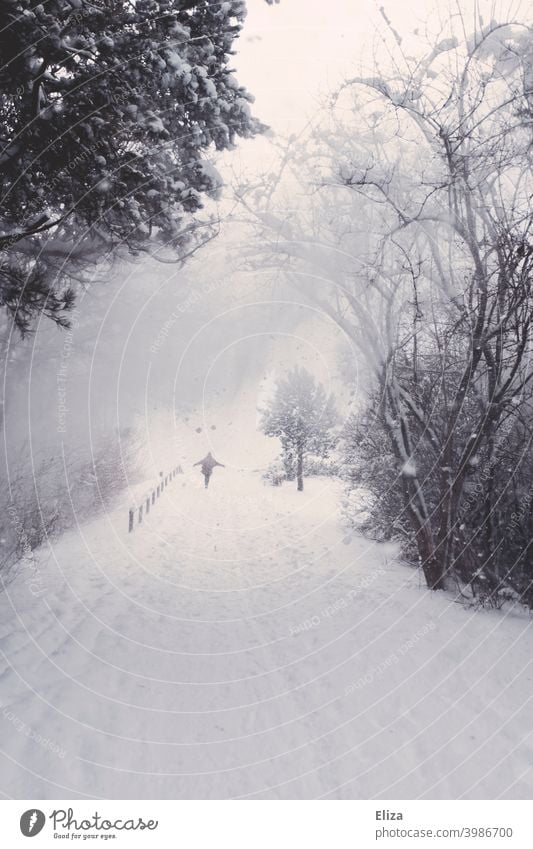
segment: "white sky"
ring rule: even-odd
[[[298,131],[312,113],[320,92],[328,92],[346,73],[353,74],[362,65],[368,70],[375,48],[379,48],[386,26],[380,11],[380,6],[408,46],[413,30],[428,23],[431,29],[439,29],[440,19],[447,17],[449,11],[456,14],[459,29],[459,10],[463,15],[470,32],[480,12],[487,24],[492,17],[501,18],[510,13],[527,18],[532,4],[527,0],[428,0],[300,0],[281,0],[280,5],[271,6],[260,0],[248,0],[248,16],[243,33],[238,43],[235,61],[239,79],[256,97],[255,114],[281,133]]]
[[[248,18],[238,46],[237,66],[239,79],[256,97],[256,113],[278,130],[298,129],[312,109],[320,90],[326,90],[336,82],[343,67],[350,67],[359,55],[363,45],[372,39],[371,13],[374,7],[373,0],[333,0],[332,4],[311,0],[281,0],[280,5],[270,6],[262,0],[248,0]]]

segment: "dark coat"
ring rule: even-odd
[[[211,475],[212,471],[214,467],[219,466],[224,467],[224,465],[215,460],[216,459],[209,453],[203,459],[194,464],[194,466],[201,465],[202,474],[207,475]]]

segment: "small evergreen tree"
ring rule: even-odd
[[[316,382],[314,378],[307,370],[295,367],[286,378],[278,383],[275,394],[267,406],[262,412],[261,428],[266,435],[276,437],[281,440],[285,469],[296,467],[297,489],[303,491],[304,462],[307,455],[312,454],[325,458],[336,442],[336,436],[333,429],[337,421],[337,416],[333,396],[327,394],[322,384]]]

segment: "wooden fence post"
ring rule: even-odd
[[[151,505],[155,505],[156,499],[160,497],[166,487],[177,474],[182,473],[181,465],[174,468],[165,476],[160,471],[160,482],[150,495],[148,495],[144,504],[139,505],[138,510],[138,524],[141,524],[143,520],[143,514],[148,515],[150,511]],[[130,508],[128,514],[128,532],[134,531],[135,517],[135,508]]]

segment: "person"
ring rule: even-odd
[[[201,465],[201,471],[204,477],[205,485],[206,490],[209,485],[209,481],[214,467],[219,466],[225,468],[224,464],[219,463],[212,455],[210,451],[202,460],[201,460],[194,464],[194,466]]]

